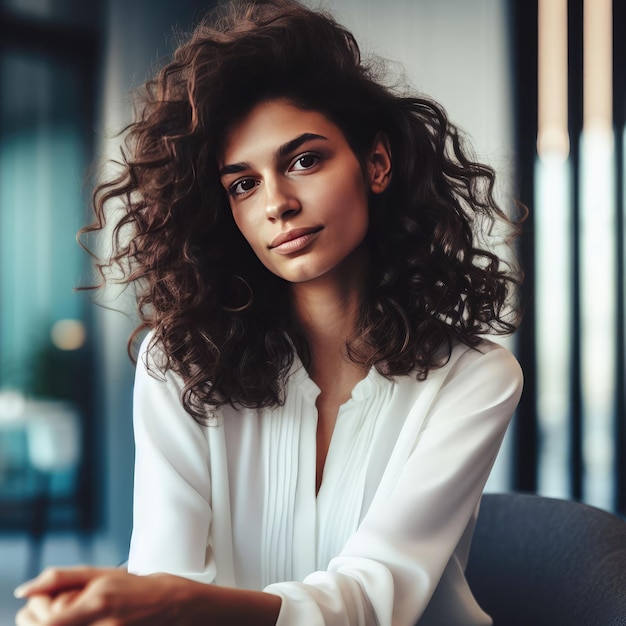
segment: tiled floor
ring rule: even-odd
[[[15,613],[22,603],[14,598],[12,594],[13,590],[27,575],[26,571],[29,554],[29,544],[27,538],[23,535],[0,535],[0,626],[13,626]],[[52,536],[45,541],[42,556],[42,567],[53,564],[58,565],[73,565],[78,563],[95,562],[89,547],[83,546],[77,537],[70,535],[66,536]]]

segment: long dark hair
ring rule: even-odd
[[[96,221],[83,232],[97,232],[113,219],[113,255],[98,267],[104,279],[116,267],[122,271],[122,281],[136,286],[141,325],[150,328],[164,358],[161,370],[171,369],[184,379],[183,405],[196,420],[203,422],[211,408],[227,403],[254,408],[282,403],[282,388],[296,351],[307,364],[307,345],[290,314],[288,286],[261,265],[235,225],[217,170],[226,131],[259,102],[283,97],[299,107],[323,113],[342,130],[355,154],[362,159],[380,132],[387,136],[393,161],[392,181],[386,192],[371,198],[367,292],[362,303],[355,336],[347,339],[349,357],[388,376],[412,373],[422,379],[444,362],[455,342],[476,346],[482,333],[512,333],[515,322],[510,303],[517,276],[483,241],[497,223],[514,226],[494,200],[494,171],[470,157],[460,134],[437,103],[382,84],[384,68],[380,62],[363,63],[354,37],[325,13],[310,10],[291,0],[228,4],[204,20],[142,92],[135,121],[128,127],[121,175],[98,186],[94,195]],[[125,209],[120,219],[118,207],[109,217],[108,207],[121,201]]]

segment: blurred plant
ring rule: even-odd
[[[59,341],[54,333],[47,333],[37,342],[34,351],[19,358],[14,355],[4,358],[0,365],[0,389],[13,389],[30,398],[68,401],[75,401],[84,349],[82,345],[84,338],[79,342],[68,347],[67,342]],[[58,323],[52,328],[57,330],[58,336]]]
[[[52,342],[48,341],[35,352],[32,359],[30,382],[27,392],[31,397],[70,401],[74,400],[76,388],[76,375],[80,358],[80,350],[62,350],[56,347]]]

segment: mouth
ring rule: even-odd
[[[287,253],[297,250],[301,248],[314,238],[323,228],[321,225],[317,227],[293,229],[282,233],[275,237],[269,245],[269,249]]]

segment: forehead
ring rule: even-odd
[[[305,133],[321,135],[332,141],[345,142],[342,131],[328,118],[322,113],[300,108],[287,100],[278,99],[262,102],[256,105],[226,132],[223,145],[221,164],[247,162],[257,157],[273,155],[278,148],[294,138]]]

